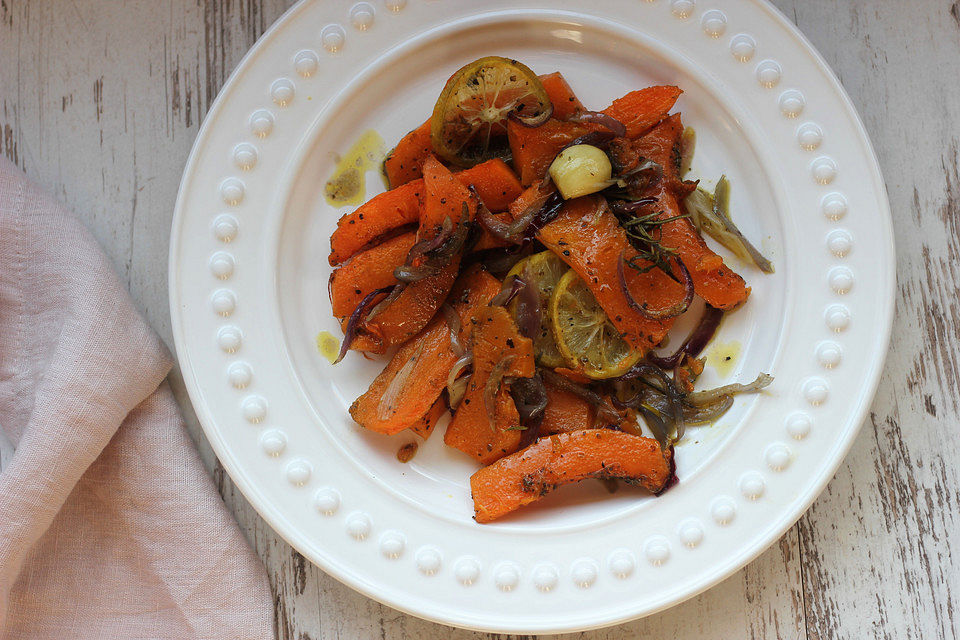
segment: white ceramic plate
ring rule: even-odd
[[[875,157],[860,121],[837,80],[805,39],[774,9],[759,0],[544,0],[465,2],[406,0],[353,4],[329,0],[299,3],[263,36],[226,84],[203,126],[184,174],[172,233],[170,287],[174,335],[184,377],[207,436],[231,477],[266,520],[300,552],[334,576],[375,599],[425,618],[474,629],[531,633],[569,631],[616,623],[670,606],[718,582],[759,554],[796,520],[828,482],[858,430],[877,385],[889,337],[893,305],[894,255],[888,204]],[[693,173],[712,180],[724,172],[733,180],[735,216],[748,237],[759,240],[778,268],[772,277],[741,267],[754,291],[747,306],[726,320],[717,341],[741,344],[734,368],[724,378],[709,368],[704,385],[771,372],[777,379],[766,395],[740,398],[719,426],[697,430],[678,451],[679,485],[657,499],[626,489],[610,496],[593,483],[567,488],[500,524],[475,524],[467,481],[474,464],[434,436],[408,465],[398,464],[394,453],[413,436],[382,437],[359,429],[346,410],[383,365],[353,355],[335,369],[316,352],[317,331],[337,331],[327,298],[329,236],[341,212],[326,205],[322,192],[335,160],[363,131],[374,127],[390,144],[424,120],[447,75],[469,60],[491,53],[516,57],[540,73],[561,70],[587,104],[597,109],[632,89],[656,83],[678,84],[686,91],[677,106],[700,136]]]

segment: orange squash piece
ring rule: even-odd
[[[391,346],[403,343],[421,331],[433,317],[446,298],[458,275],[462,251],[450,258],[449,262],[437,273],[406,285],[396,298],[386,303],[385,307],[370,314],[357,330],[358,339],[351,345],[352,349],[382,353]],[[441,225],[449,217],[456,226],[465,212],[471,220],[477,208],[476,198],[449,170],[430,155],[424,163],[423,200],[420,212],[420,226],[417,233],[417,240],[431,239],[441,232]]]
[[[429,411],[446,385],[447,376],[458,358],[451,347],[449,326],[444,318],[438,318],[420,335],[401,346],[367,391],[352,404],[350,413],[354,420],[366,428],[391,435],[414,425]],[[500,282],[486,271],[475,269],[468,272],[456,283],[452,298],[454,307],[461,319],[460,343],[466,347],[472,327],[471,320],[500,290]],[[397,374],[411,359],[416,360],[403,388],[398,391],[398,407],[380,407],[384,393]]]
[[[537,500],[559,486],[591,478],[622,480],[657,493],[665,488],[673,475],[671,462],[672,451],[662,451],[656,440],[607,429],[588,429],[545,437],[523,450],[508,456],[474,473],[470,481],[477,523],[488,523]]]
[[[539,78],[553,105],[552,117],[558,120],[566,120],[580,111],[584,110],[584,106],[576,96],[568,83],[561,73],[557,71],[549,74],[540,75]]]
[[[646,134],[633,141],[632,150],[635,155],[655,161],[663,167],[664,173],[662,182],[668,185],[671,190],[681,189],[681,179],[679,175],[680,147],[681,136],[684,128],[680,114],[675,114],[666,118]]]
[[[447,410],[446,402],[440,396],[434,403],[425,415],[409,428],[415,433],[425,440],[428,439],[434,430],[439,420]]]
[[[410,232],[391,239],[355,255],[330,275],[329,292],[333,315],[339,318],[349,316],[363,299],[374,290],[398,283],[394,275],[394,269],[403,264],[410,249],[416,240],[416,233]]]
[[[624,124],[627,130],[627,137],[634,138],[641,135],[664,119],[673,107],[682,92],[677,86],[654,86],[631,92],[613,102],[610,106],[603,110],[605,114],[610,115]]]
[[[533,128],[527,127],[512,120],[507,125],[508,138],[513,158],[513,165],[522,185],[526,187],[542,179],[546,174],[551,164],[559,152],[572,141],[590,132],[605,129],[602,125],[587,123],[565,122],[551,118],[541,126]]]
[[[588,402],[572,393],[557,388],[549,384],[545,384],[548,401],[539,429],[540,435],[547,435],[588,429],[594,427],[595,415],[594,407]]]
[[[712,251],[689,219],[681,219],[661,225],[661,241],[664,246],[674,248],[688,270],[694,285],[694,291],[709,304],[717,309],[730,310],[742,305],[749,297],[751,290],[742,277],[725,264],[721,256]],[[661,188],[657,194],[659,200],[657,206],[662,209],[661,218],[671,217],[682,214],[681,209],[673,193]]]
[[[535,370],[532,341],[521,335],[508,311],[501,306],[486,308],[474,318],[473,342],[474,368],[463,399],[446,431],[444,443],[464,452],[482,463],[487,464],[518,449],[522,433],[517,412],[507,384],[502,385],[497,396],[494,425],[490,422],[484,402],[484,391],[494,367],[508,355],[514,358],[503,375],[517,377],[532,377]]]
[[[463,184],[473,186],[482,202],[491,211],[496,212],[505,211],[512,201],[518,197],[522,190],[519,179],[509,165],[499,159],[493,159],[454,174]]]
[[[426,327],[448,295],[457,276],[460,264],[460,256],[456,255],[437,273],[407,285],[398,296],[372,317],[362,322],[357,331],[357,337],[351,345],[351,350],[366,351],[374,353],[383,353],[391,347],[407,341]]]
[[[660,239],[663,245],[674,249],[690,273],[695,292],[713,307],[726,310],[739,306],[748,298],[750,291],[742,277],[724,264],[722,257],[712,251],[689,219],[683,218],[662,225]],[[647,194],[658,198],[658,202],[645,212],[661,211],[660,218],[670,218],[683,214],[676,195],[681,183],[676,161],[679,157],[679,146],[683,128],[680,115],[676,114],[665,120],[646,135],[636,141],[635,149],[638,154],[661,164],[664,168],[664,180]]]
[[[419,240],[434,238],[438,234],[445,219],[449,217],[455,227],[460,221],[465,213],[470,221],[474,218],[478,203],[465,185],[446,167],[430,154],[423,163],[424,183],[424,193],[417,236]]]
[[[397,144],[384,161],[384,169],[391,189],[392,189],[422,177],[422,164],[426,157],[433,153],[431,138],[431,127],[429,118],[424,124],[405,135]]]
[[[441,318],[418,337],[403,344],[384,369],[374,380],[367,392],[358,398],[350,407],[350,415],[357,422],[368,429],[386,434],[398,433],[414,424],[428,412],[446,384],[446,377],[456,358],[450,348],[450,331]],[[393,403],[383,403],[383,396],[397,375],[408,365],[413,367],[403,386],[399,390]]]
[[[395,229],[418,222],[421,194],[423,187],[422,181],[415,181],[377,195],[350,213],[346,214],[339,219],[336,229],[331,236],[331,252],[329,258],[330,265],[335,267],[366,247],[375,244],[378,240]]]
[[[341,217],[331,237],[331,252],[328,259],[332,267],[343,262],[359,251],[375,243],[400,227],[419,222],[421,201],[423,194],[424,184],[422,179],[417,179],[389,191],[377,195],[353,211]],[[503,211],[523,191],[516,176],[502,160],[494,159],[455,174],[456,178],[465,185],[472,185],[483,203],[492,211]]]
[[[618,261],[622,253],[629,260],[638,254],[629,243],[622,227],[600,198],[588,196],[567,201],[556,218],[537,232],[539,240],[560,257],[582,278],[610,319],[628,342],[636,348],[646,351],[660,343],[673,323],[672,319],[658,321],[645,318],[631,307],[619,284]],[[652,269],[644,273],[628,267],[625,271],[628,285],[635,300],[641,303],[645,302],[655,309],[666,308],[683,298],[683,287],[660,269]]]

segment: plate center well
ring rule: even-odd
[[[788,269],[782,250],[782,228],[768,167],[761,145],[744,129],[739,105],[721,101],[715,88],[698,78],[682,56],[664,45],[571,16],[519,15],[500,15],[496,21],[452,23],[422,39],[418,45],[400,48],[353,80],[330,106],[318,113],[286,194],[278,254],[278,301],[287,352],[317,425],[355,465],[362,475],[416,507],[460,521],[472,517],[468,480],[477,466],[472,460],[442,443],[445,420],[408,465],[397,462],[396,453],[401,445],[418,439],[410,433],[387,437],[365,431],[350,420],[347,410],[383,367],[386,359],[367,360],[353,352],[335,368],[317,351],[315,338],[322,329],[341,337],[338,323],[332,317],[327,293],[329,238],[339,217],[351,209],[330,207],[324,196],[324,184],[334,171],[337,161],[367,129],[377,130],[389,147],[427,118],[446,78],[462,64],[484,55],[503,55],[521,60],[539,74],[560,70],[588,108],[602,108],[629,91],[654,84],[676,84],[686,91],[677,106],[687,125],[696,127],[699,142],[692,174],[710,184],[724,172],[732,181],[734,214],[741,229],[768,253],[779,269],[775,276],[765,276],[729,257],[728,262],[745,276],[754,291],[747,305],[724,321],[716,343],[739,345],[733,366],[721,372],[709,367],[703,381],[704,387],[735,380],[748,381],[771,366],[780,344]],[[599,483],[590,482],[558,491],[540,504],[497,525],[528,530],[587,525],[654,504],[641,491],[625,488],[611,495]],[[711,462],[750,414],[756,399],[743,397],[715,427],[693,429],[677,453],[681,480],[691,480]],[[383,189],[377,175],[367,174],[367,198]]]

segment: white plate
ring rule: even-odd
[[[184,174],[172,233],[170,287],[174,335],[184,377],[207,436],[231,477],[262,516],[300,552],[334,576],[375,599],[425,618],[474,629],[531,633],[570,631],[615,623],[663,609],[713,585],[758,555],[796,520],[827,483],[856,434],[876,387],[889,337],[893,307],[894,253],[888,204],[875,157],[861,123],[836,79],[810,45],[778,12],[758,0],[593,0],[534,0],[473,3],[406,0],[352,4],[327,0],[302,2],[263,35],[225,86],[204,124]],[[630,90],[654,83],[678,84],[686,91],[677,106],[700,135],[694,173],[713,180],[724,172],[733,179],[735,216],[748,236],[760,240],[778,268],[773,277],[742,267],[754,292],[748,304],[725,322],[717,341],[742,344],[730,380],[771,372],[777,379],[766,395],[740,398],[719,426],[698,430],[678,452],[680,484],[656,500],[629,489],[610,495],[592,484],[566,488],[501,524],[475,524],[467,481],[474,464],[434,436],[408,466],[395,461],[396,449],[413,436],[381,437],[354,426],[345,410],[383,365],[354,355],[334,369],[313,346],[318,330],[336,331],[327,296],[329,236],[339,215],[322,197],[334,161],[365,129],[376,128],[390,144],[424,120],[446,77],[464,62],[491,53],[519,58],[539,72],[561,70],[588,105],[598,108]],[[723,380],[709,369],[705,385]]]

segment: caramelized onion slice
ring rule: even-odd
[[[370,306],[376,297],[383,294],[389,294],[396,290],[400,285],[391,285],[373,291],[363,298],[351,314],[344,330],[344,337],[339,354],[334,364],[338,363],[344,358],[357,334],[360,325],[364,318],[366,309]]]
[[[694,287],[692,279],[685,265],[679,260],[675,261],[681,276],[681,283],[684,287],[684,297],[674,304],[659,310],[652,310],[644,304],[638,303],[631,293],[626,279],[625,266],[626,260],[625,249],[618,261],[618,278],[622,292],[631,308],[632,308],[646,318],[653,320],[663,320],[680,316],[688,309],[693,300],[694,294]]]
[[[614,134],[615,137],[626,137],[626,126],[620,121],[613,117],[602,112],[583,110],[568,119],[569,121],[578,122],[589,122],[599,124],[605,127]]]

